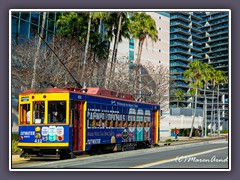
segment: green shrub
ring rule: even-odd
[[[228,130],[221,130],[220,133],[224,133],[222,134],[228,133]]]
[[[12,140],[18,141],[18,134],[16,133],[12,133]]]
[[[172,142],[172,139],[166,139],[165,142]]]
[[[18,134],[14,133],[12,133],[12,138],[11,136],[12,140],[12,154],[20,154],[21,153],[21,149],[19,148],[18,147]]]
[[[21,149],[19,148],[18,147],[18,141],[14,140],[12,140],[12,154],[20,154],[21,153]]]

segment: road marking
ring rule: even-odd
[[[147,168],[153,166],[162,164],[171,162],[176,161],[176,158],[168,158],[170,159],[166,159],[154,162],[144,164],[135,166],[128,167],[131,168]],[[186,158],[193,157],[191,156],[196,156],[209,153],[225,149],[229,148],[227,147],[222,147],[224,148],[219,148],[210,150],[204,151],[197,153],[186,155],[182,155]]]

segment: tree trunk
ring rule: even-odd
[[[196,86],[195,99],[195,106],[194,110],[195,108],[192,122],[191,129],[189,136],[189,138],[192,138],[193,128],[194,123],[195,119],[196,112],[197,106],[197,89],[198,89]]]
[[[213,85],[213,89],[212,100],[212,104],[211,117],[211,125],[210,134],[212,137],[212,133],[213,119],[213,114],[214,104],[213,106],[214,102],[214,91],[215,85]],[[214,111],[214,113],[215,113],[215,112]]]
[[[220,115],[219,102],[219,85],[218,83],[218,88],[217,101],[217,109],[218,123],[218,136],[220,136]]]
[[[206,113],[207,108],[207,104],[206,93],[206,85],[204,85],[204,101],[203,112],[203,116],[204,130],[204,134],[205,138],[207,135],[207,111]],[[202,137],[203,135],[203,128],[202,130]]]
[[[88,29],[87,38],[85,47],[84,60],[82,73],[81,77],[82,83],[84,80],[84,76],[86,69],[86,64],[87,56],[89,45],[90,34],[91,26],[92,12],[89,13]]]
[[[112,58],[110,68],[109,82],[108,86],[110,84],[110,80],[114,78],[115,66],[116,62],[117,52],[119,40],[121,28],[122,20],[123,16],[122,18],[122,13],[120,13],[119,21],[118,26],[117,35],[115,36],[115,40],[113,50]]]
[[[120,14],[118,26],[117,37],[116,41],[115,52],[113,58],[113,70],[111,71],[113,71],[112,75],[113,73],[113,79],[114,77],[115,68],[116,62],[117,53],[118,49],[118,45],[120,36],[121,27],[122,23],[122,19],[123,17],[121,12]]]
[[[36,72],[37,66],[39,55],[39,53],[42,41],[45,24],[46,18],[46,12],[43,12],[43,18],[41,28],[40,36],[38,40],[37,50],[35,54],[33,69],[33,76],[31,86],[31,88],[34,88],[35,87],[36,79]]]
[[[136,61],[135,73],[134,82],[134,90],[135,94],[139,94],[138,89],[138,85],[137,81],[138,83],[138,79],[140,64],[142,49],[144,41],[144,40],[141,41],[139,41],[138,53]]]

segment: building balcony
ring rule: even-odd
[[[218,30],[229,27],[229,25],[227,23],[226,25],[216,26],[217,27],[213,27],[208,31],[210,32]]]
[[[192,47],[191,45],[191,49],[195,50],[196,51],[201,52],[202,50],[202,49],[198,47],[193,45]]]
[[[219,35],[228,34],[230,32],[227,30],[223,30],[225,31],[215,32],[210,34],[209,37],[213,38],[215,36]]]
[[[170,27],[177,27],[177,26],[189,29],[191,27],[190,24],[182,22],[170,22]]]
[[[227,53],[223,53],[219,54],[209,54],[209,57],[212,58],[217,58],[226,56],[230,55]]]
[[[221,19],[215,22],[212,22],[211,25],[213,27],[216,25],[226,22],[230,21],[227,19],[229,18],[223,18],[225,19]]]
[[[181,35],[177,35],[171,34],[170,36],[170,40],[178,40],[178,39],[183,41],[186,42],[190,43],[192,40],[190,37],[183,36]]]
[[[170,19],[171,17],[171,21],[172,20],[178,19],[188,23],[192,22],[191,21],[191,19],[189,17],[179,14],[175,15],[171,15]]]
[[[189,12],[190,16],[191,14],[191,18],[193,21],[193,18],[199,21],[203,20],[202,19],[200,15],[196,13],[192,12]]]
[[[212,52],[217,52],[224,51],[228,51],[230,49],[227,47],[223,47],[219,48],[212,48]]]
[[[183,56],[184,55],[174,54],[170,54],[170,60],[181,60],[190,61],[189,57]]]
[[[216,16],[218,15],[212,16],[208,19],[208,21],[212,21],[218,19],[226,17],[228,17],[228,14],[221,14],[223,15],[220,15]]]
[[[223,37],[218,37],[212,38],[207,42],[210,43],[218,41],[223,40],[230,38],[227,36]]]
[[[221,42],[210,44],[210,45],[212,48],[215,47],[226,45],[228,45],[228,41],[224,42],[221,43]]]
[[[178,41],[179,42],[175,41],[171,41],[170,44],[172,46],[179,46],[185,48],[190,48],[190,47],[189,43],[180,42]]]
[[[182,76],[174,76],[169,78],[172,80],[181,80],[185,81],[185,78]],[[171,65],[170,64],[170,66],[171,66]]]
[[[196,25],[198,26],[202,26],[201,22],[193,19],[191,19],[191,22]]]
[[[178,67],[189,68],[189,65],[188,64],[180,63],[170,63],[170,67]]]
[[[201,33],[202,32],[201,29],[195,26],[193,26],[192,25],[191,30],[194,31],[198,33]]]
[[[176,32],[189,36],[192,34],[190,32],[184,29],[180,28],[173,28],[175,29],[171,29],[170,32],[171,33],[176,33]]]
[[[198,39],[202,39],[202,35],[200,35],[196,33],[192,32],[191,35]]]
[[[193,56],[200,58],[202,58],[202,55],[194,52],[190,53],[194,55]]]
[[[226,59],[221,59],[223,60],[213,60],[208,64],[212,64],[219,63],[228,62],[230,60]]]
[[[194,39],[192,39],[192,42],[198,44],[198,45],[202,45],[202,43],[201,42]]]
[[[190,56],[191,54],[191,52],[189,51],[177,48],[173,49],[172,50],[171,48],[170,53],[181,53],[181,54]]]

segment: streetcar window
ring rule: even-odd
[[[118,127],[122,127],[123,126],[123,122],[120,120],[118,120]]]
[[[34,101],[33,104],[33,123],[38,124],[44,123],[44,116],[45,106],[45,102],[43,101]]]
[[[96,120],[96,127],[102,127],[102,120],[100,119],[101,120]]]
[[[48,122],[51,123],[65,123],[66,121],[66,101],[49,101],[48,104]]]
[[[21,104],[20,107],[20,124],[30,124],[30,104]]]
[[[107,123],[107,127],[113,127],[113,120],[108,120]]]
[[[104,127],[107,127],[107,122],[109,121],[105,120],[104,121]]]
[[[135,120],[133,123],[133,127],[137,127],[137,122]]]
[[[118,127],[118,120],[115,120],[114,123],[114,127]]]
[[[122,117],[123,123],[123,127],[127,127],[128,125],[127,118],[125,114],[123,114]]]
[[[128,127],[132,127],[132,121],[128,121]]]
[[[151,115],[150,110],[145,110],[145,114],[144,119],[145,127],[150,127],[150,123]]]
[[[95,127],[96,121],[94,120],[90,120],[89,123],[89,127]]]

